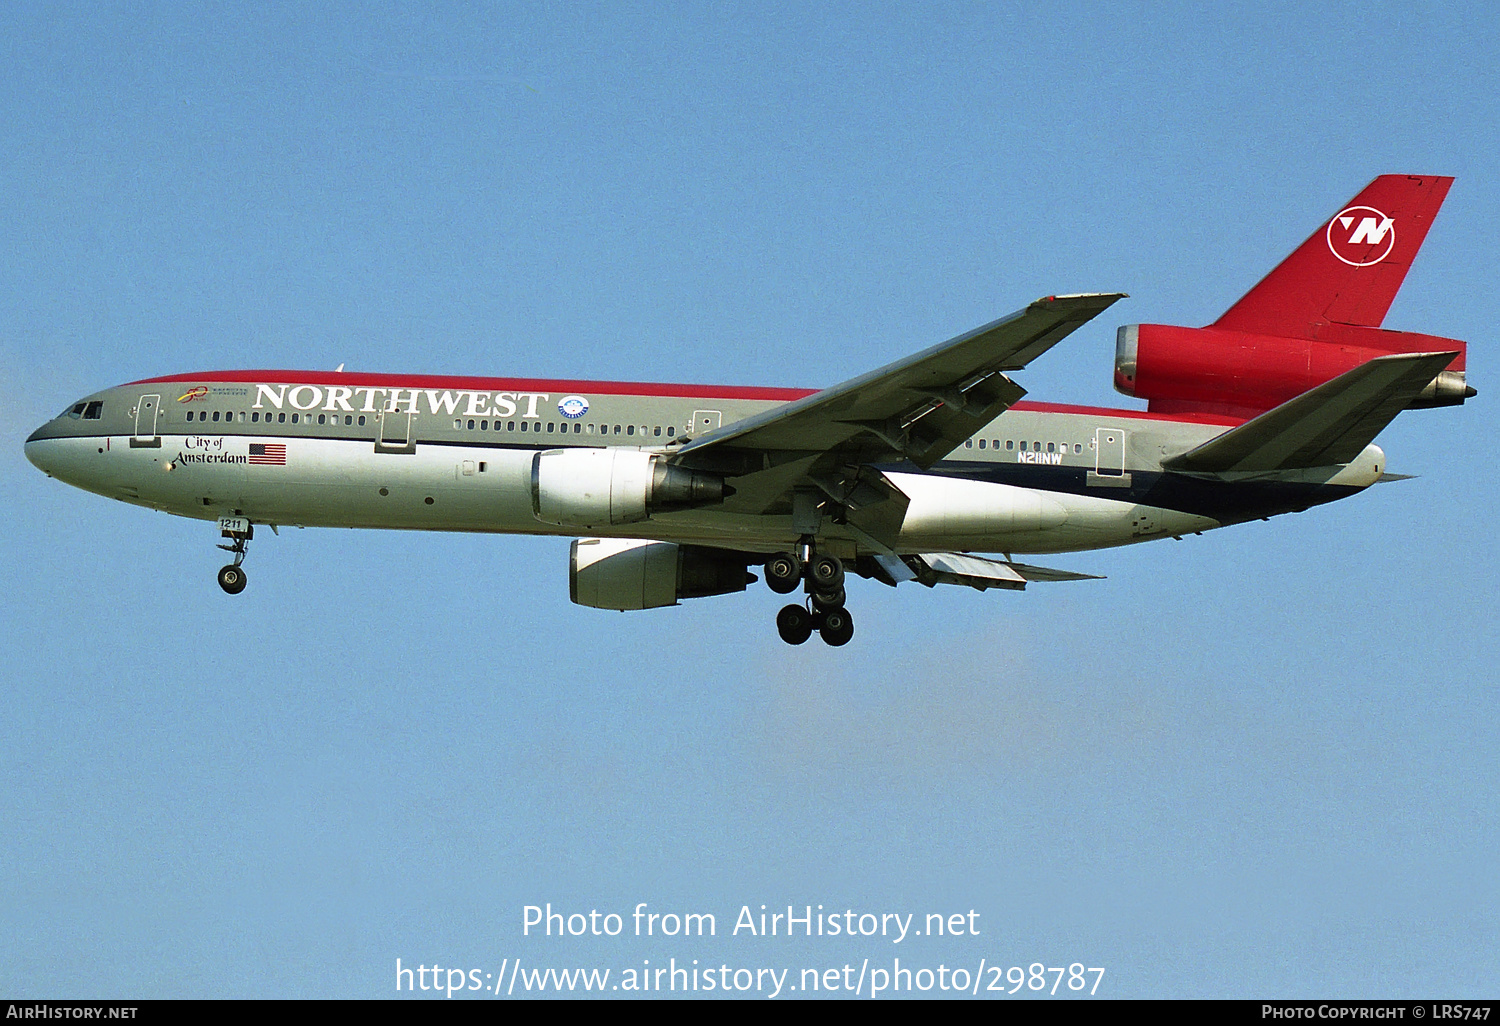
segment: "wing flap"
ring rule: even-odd
[[[930,588],[940,584],[957,584],[983,591],[992,588],[1023,590],[1028,583],[1103,579],[1097,576],[996,560],[969,554],[944,552],[909,555],[902,557],[878,555],[877,560],[893,581],[914,580]]]
[[[1457,354],[1450,352],[1391,355],[1375,358],[1187,452],[1163,462],[1163,469],[1188,473],[1268,472],[1342,465],[1353,461],[1397,414],[1408,407]]]

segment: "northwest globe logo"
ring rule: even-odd
[[[589,406],[587,399],[576,395],[570,395],[559,401],[558,406],[559,413],[565,418],[572,420],[579,419],[587,413]]]
[[[1395,233],[1393,219],[1371,206],[1352,206],[1340,212],[1329,222],[1326,232],[1328,246],[1335,257],[1350,266],[1361,267],[1379,263],[1387,257],[1394,247]]]

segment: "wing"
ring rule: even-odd
[[[1019,369],[1115,302],[1124,294],[1088,294],[1046,297],[1017,312],[930,349],[815,394],[714,431],[683,446],[671,461],[688,466],[721,469],[737,466],[751,473],[805,459],[810,467],[906,459],[925,470],[1026,393],[1002,372]]]
[[[1340,465],[1352,461],[1397,414],[1408,407],[1457,354],[1450,352],[1389,355],[1375,358],[1183,454],[1164,461],[1163,469],[1186,473],[1269,472]]]

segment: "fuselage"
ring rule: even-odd
[[[809,390],[283,371],[246,371],[178,375],[144,380],[89,395],[35,432],[26,443],[28,459],[55,478],[111,498],[201,520],[231,516],[271,525],[573,535],[579,530],[541,522],[533,503],[533,462],[538,451],[620,447],[670,455],[692,438],[812,394]],[[1380,478],[1385,457],[1373,444],[1348,466],[1220,481],[1164,472],[1161,464],[1242,422],[1215,415],[1174,415],[1019,402],[927,470],[899,462],[878,468],[910,498],[892,548],[900,552],[953,551],[1047,553],[1093,549],[1189,533],[1305,508],[1352,494]],[[767,554],[797,541],[790,510],[737,510],[731,499],[723,504],[654,515],[644,522],[590,531],[591,535],[657,539]],[[830,523],[819,540],[828,550],[850,558],[865,550],[859,530]]]

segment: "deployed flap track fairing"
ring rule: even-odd
[[[1021,590],[1029,583],[1086,580],[1090,575],[1018,562],[1016,554],[1075,552],[1193,533],[1318,505],[1394,478],[1373,438],[1403,409],[1459,404],[1475,394],[1464,378],[1465,343],[1380,326],[1451,183],[1450,178],[1386,175],[1376,179],[1211,326],[1127,325],[1117,333],[1116,387],[1149,402],[1148,411],[1031,404],[1012,376],[1123,297],[1118,293],[1049,296],[952,340],[821,391],[680,385],[295,371],[237,371],[172,375],[108,389],[74,403],[27,439],[27,457],[52,477],[115,499],[216,523],[234,558],[218,575],[230,595],[245,588],[243,561],[256,524],[574,535],[568,579],[573,602],[596,608],[640,611],[744,590],[762,574],[774,593],[803,593],[775,616],[783,640],[844,645],[855,633],[845,585],[850,574],[883,582]]]

